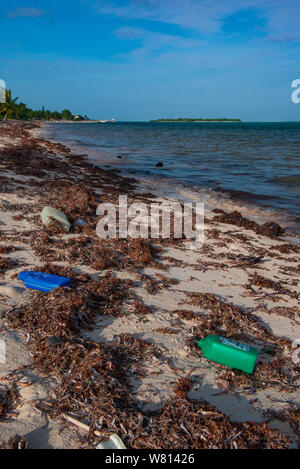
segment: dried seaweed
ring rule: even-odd
[[[289,440],[277,430],[272,430],[265,424],[248,423],[234,424],[230,422],[228,418],[214,407],[204,402],[196,402],[183,399],[178,399],[167,403],[164,407],[150,416],[150,422],[152,430],[148,435],[145,430],[134,442],[134,448],[143,449],[158,449],[162,448],[167,449],[232,449],[236,448],[243,449],[276,449],[289,447]]]
[[[158,328],[152,331],[154,332],[167,335],[174,335],[178,333],[178,331],[171,328],[166,327],[164,328]]]
[[[161,268],[157,260],[159,256],[160,250],[154,247],[152,243],[142,239],[134,239],[122,240],[114,239],[106,240],[84,235],[74,238],[64,240],[52,238],[48,232],[41,231],[30,238],[30,243],[33,248],[36,255],[44,262],[68,262],[69,265],[78,265],[80,264],[89,266],[96,270],[100,271],[108,269],[127,270],[137,272],[141,270],[146,266],[156,267]]]
[[[24,437],[17,434],[15,434],[9,438],[7,444],[3,446],[3,448],[0,447],[1,449],[12,450],[22,450],[29,449],[29,444],[28,440]]]
[[[285,244],[273,246],[270,248],[273,250],[279,251],[280,253],[287,254],[296,253],[300,253],[300,246],[299,246],[289,243],[290,244]]]
[[[278,293],[285,294],[293,298],[297,299],[299,297],[298,296],[297,292],[289,290],[290,289],[285,288],[282,286],[282,282],[277,282],[271,279],[269,279],[257,274],[257,272],[254,273],[254,274],[249,277],[250,284],[250,288],[252,286],[256,286],[264,288],[271,289]]]
[[[14,259],[9,258],[0,256],[0,276],[2,276],[8,271],[12,269],[18,265],[18,261]]]
[[[1,169],[11,171],[16,177],[0,177],[1,190],[14,193],[20,197],[31,198],[32,204],[16,204],[6,208],[16,212],[14,218],[19,221],[22,216],[36,225],[35,229],[11,234],[3,239],[11,244],[20,241],[28,243],[44,265],[36,270],[71,277],[73,289],[57,289],[49,293],[32,293],[28,304],[9,313],[5,318],[9,326],[27,332],[35,366],[47,373],[55,373],[58,382],[51,405],[51,414],[56,418],[67,412],[90,423],[91,431],[87,436],[89,443],[94,444],[93,430],[100,431],[104,438],[114,432],[119,433],[128,448],[233,448],[286,448],[289,444],[288,439],[264,424],[234,424],[223,414],[205,402],[192,402],[186,399],[192,384],[188,377],[178,380],[174,390],[176,396],[157,412],[142,413],[132,391],[132,377],[143,377],[145,373],[145,361],[161,360],[161,351],[159,347],[127,334],[114,337],[109,343],[101,344],[83,338],[82,330],[90,328],[98,317],[111,316],[118,317],[133,313],[142,315],[151,314],[152,310],[136,297],[131,280],[120,280],[109,272],[95,281],[87,275],[76,273],[70,266],[86,265],[97,271],[116,269],[142,273],[144,267],[165,268],[160,262],[161,246],[182,244],[182,240],[156,240],[159,247],[149,240],[99,240],[95,235],[97,205],[102,201],[116,203],[119,193],[133,193],[136,181],[131,178],[123,178],[116,171],[95,167],[81,155],[76,155],[63,145],[32,137],[28,132],[36,124],[21,124],[17,129],[18,144],[1,151],[0,160]],[[271,364],[259,364],[254,379],[234,371],[225,379],[231,387],[244,386],[255,390],[271,383],[288,389],[293,388],[297,375],[291,373],[290,365],[280,352],[290,344],[282,339],[276,339],[251,315],[247,315],[238,307],[220,302],[215,296],[191,297],[192,304],[209,309],[210,313],[204,316],[185,310],[174,312],[183,320],[197,320],[197,327],[193,330],[194,335],[225,331],[232,337],[258,339],[276,347]],[[57,224],[47,229],[42,226],[39,213],[45,205],[51,205],[65,212],[72,223],[71,235],[66,240]],[[238,216],[229,218],[236,224],[275,238],[283,232],[276,224],[259,226]],[[152,291],[174,285],[177,281],[161,275],[151,277],[142,275],[141,280]],[[0,131],[16,139],[16,128],[9,123],[0,126]],[[3,409],[5,413],[14,403],[14,394],[5,394]],[[173,265],[184,266],[182,261],[165,257]],[[79,216],[87,222],[84,227],[74,224]],[[133,200],[144,200],[148,195],[132,195]],[[206,246],[203,253],[213,255],[213,249]],[[171,329],[161,327],[160,333],[174,333]],[[55,262],[66,262],[68,267],[57,266]],[[236,238],[247,240],[244,235],[236,233]],[[18,176],[27,176],[26,184]],[[219,237],[215,231],[210,236]]]
[[[13,385],[1,385],[0,383],[0,420],[6,416],[9,411],[13,409],[16,404],[18,400],[18,395]]]
[[[177,380],[176,386],[174,389],[174,393],[177,399],[187,399],[188,397],[188,393],[192,388],[192,384],[191,380],[187,377],[182,378]]]
[[[191,310],[174,310],[172,313],[177,315],[181,318],[180,319],[192,321],[191,320],[197,319],[199,318],[199,314]]]
[[[253,221],[246,218],[242,216],[240,212],[236,211],[230,212],[232,213],[227,213],[221,210],[217,211],[222,214],[214,217],[213,220],[222,223],[231,224],[253,231],[258,234],[271,238],[277,238],[283,235],[284,231],[280,225],[274,222],[269,222],[262,225],[262,226]]]

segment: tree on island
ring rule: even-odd
[[[66,109],[62,111],[61,114],[62,118],[65,120],[72,120],[74,117],[71,112],[67,109]]]
[[[151,122],[241,122],[241,119],[233,118],[161,118],[154,120],[149,121]]]
[[[65,109],[61,112],[57,111],[52,111],[48,110],[43,106],[41,110],[33,110],[26,105],[22,102],[18,103],[17,102],[19,98],[12,99],[11,90],[5,90],[5,103],[0,104],[0,120],[14,119],[19,120],[24,120],[28,121],[37,120],[55,121],[64,120],[72,121],[79,120],[84,120],[88,121],[89,119],[87,116],[83,117],[80,115],[74,116],[69,109]]]

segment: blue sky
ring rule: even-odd
[[[53,110],[67,108],[76,113],[86,114],[95,118],[115,118],[119,120],[147,120],[159,117],[239,117],[247,121],[265,120],[269,121],[300,120],[300,104],[292,104],[291,97],[293,80],[300,77],[300,0],[65,0],[20,0],[11,0],[4,5],[1,1],[0,20],[0,78],[5,80],[9,89],[31,107],[39,108],[43,105]]]

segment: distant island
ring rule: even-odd
[[[171,118],[161,118],[159,119],[149,121],[152,122],[242,122],[241,119],[221,118]]]

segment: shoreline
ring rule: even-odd
[[[298,445],[296,409],[299,399],[296,388],[297,370],[291,360],[292,340],[300,337],[298,301],[299,289],[299,247],[269,230],[262,232],[257,224],[218,211],[206,213],[206,243],[200,252],[189,251],[181,240],[153,242],[99,240],[95,238],[96,208],[100,201],[116,203],[119,194],[130,193],[131,200],[148,203],[158,198],[134,179],[124,177],[114,170],[96,167],[82,155],[74,154],[67,146],[38,137],[40,124],[0,122],[0,263],[0,337],[7,342],[7,363],[0,367],[0,388],[13,386],[17,394],[0,420],[1,438],[6,442],[11,435],[17,433],[24,436],[32,448],[80,448],[85,432],[70,424],[62,423],[61,413],[68,413],[89,425],[96,419],[101,438],[92,434],[84,442],[90,448],[114,431],[119,433],[127,447],[148,448],[171,448],[232,447],[229,436],[233,430],[242,434],[235,441],[238,447],[251,447],[251,438],[258,434],[266,446],[289,447]],[[262,355],[253,377],[204,360],[199,349],[194,347],[195,339],[210,333],[219,333],[263,349],[273,347],[272,353]],[[75,289],[67,294],[63,289],[42,296],[26,289],[16,276],[21,270],[39,270],[70,275]],[[42,227],[39,214],[44,205],[52,205],[64,211],[74,226],[68,235]],[[101,378],[96,395],[83,398],[86,390],[78,375],[89,372],[91,366]],[[189,419],[199,412],[216,413],[202,422],[211,438],[206,442],[195,435]],[[192,438],[179,426],[181,407],[189,417],[185,423]],[[214,438],[212,421],[221,426],[226,438]],[[173,426],[168,435],[162,435],[163,422],[172,418]],[[47,342],[53,336],[58,336],[63,343],[55,347]],[[79,216],[87,222],[85,228],[73,224]],[[47,422],[39,408],[50,407]],[[146,424],[150,414],[153,421],[153,430]],[[83,318],[78,304],[85,305]],[[78,357],[78,364],[72,364],[71,357]],[[74,383],[65,376],[69,369]],[[22,378],[29,380],[29,385],[22,386]],[[69,306],[72,319],[64,313]],[[284,437],[270,429],[280,429]],[[90,374],[84,380],[94,382]],[[178,406],[177,414],[172,406]]]
[[[107,123],[114,123],[117,121],[112,121],[90,120],[75,120],[77,121],[69,120],[59,120],[57,121],[42,121],[40,122],[44,122],[47,124],[79,124],[87,124],[85,123],[89,124],[102,123],[104,124]]]
[[[89,159],[92,163],[105,168],[109,167],[113,169],[119,170],[124,177],[135,178],[139,185],[146,187],[148,192],[153,192],[159,197],[164,197],[187,202],[204,202],[206,210],[210,211],[216,208],[221,208],[225,211],[231,210],[237,210],[241,212],[243,216],[248,217],[262,224],[267,221],[271,221],[275,220],[289,232],[292,238],[296,235],[295,240],[300,238],[300,220],[298,214],[287,208],[280,208],[275,206],[271,206],[259,201],[260,197],[263,201],[263,196],[234,188],[222,188],[202,184],[195,185],[179,178],[169,178],[163,171],[161,174],[153,172],[155,168],[142,171],[134,165],[134,161],[128,160],[126,153],[120,160],[116,150],[108,153],[100,149],[91,148],[82,141],[71,142],[67,139],[59,138],[56,132],[45,132],[46,124],[41,132],[41,136],[54,142],[58,141],[62,144],[70,147],[72,151],[87,154]],[[168,165],[164,167],[167,169]]]

